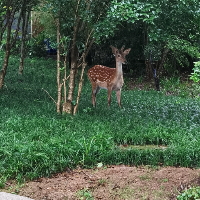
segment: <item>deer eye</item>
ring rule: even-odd
[[[120,57],[120,55],[117,56]]]

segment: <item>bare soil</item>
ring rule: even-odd
[[[68,170],[62,173],[55,174],[50,178],[40,178],[34,181],[27,182],[20,186],[15,184],[14,182],[8,182],[4,192],[14,192],[20,195],[28,197],[37,200],[76,200],[80,199],[87,200],[141,200],[159,200],[176,199],[176,196],[183,190],[195,185],[199,185],[200,179],[199,177],[200,169],[196,169],[176,167],[161,167],[153,168],[149,166],[138,166],[140,167],[119,165],[117,166],[110,166],[92,169],[82,169]]]

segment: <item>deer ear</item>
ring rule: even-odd
[[[110,46],[112,49],[112,53],[115,55],[120,52],[118,50],[116,47]]]
[[[124,55],[128,55],[131,49],[130,47],[128,50],[127,48],[124,52]]]

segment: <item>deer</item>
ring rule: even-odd
[[[91,83],[92,89],[92,101],[93,107],[96,107],[96,96],[100,90],[101,89],[106,89],[108,94],[108,108],[109,108],[111,101],[111,92],[114,91],[116,92],[117,99],[120,109],[121,107],[121,91],[124,81],[123,82],[123,77],[122,64],[126,64],[126,55],[128,55],[131,49],[131,48],[124,50],[124,45],[119,51],[116,47],[110,46],[112,49],[112,53],[114,54],[116,62],[116,68],[111,68],[104,66],[100,65],[96,65],[89,69],[87,73],[89,79]]]

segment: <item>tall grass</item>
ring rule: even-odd
[[[52,173],[65,170],[67,168],[73,168],[78,165],[91,167],[100,162],[107,164],[118,164],[120,163],[137,165],[144,164],[156,165],[160,163],[166,165],[194,167],[200,167],[200,103],[198,99],[193,99],[188,97],[166,96],[160,92],[152,91],[122,91],[122,109],[119,109],[114,92],[112,96],[111,108],[107,109],[107,92],[103,90],[97,95],[97,106],[94,110],[91,103],[91,87],[86,75],[83,76],[85,80],[80,102],[79,110],[76,116],[62,116],[56,114],[56,107],[54,103],[42,89],[43,88],[48,91],[51,96],[56,99],[57,90],[56,79],[56,62],[52,60],[36,59],[26,59],[23,77],[18,75],[18,69],[19,57],[11,57],[5,81],[5,86],[0,92],[0,187],[5,182],[6,178],[15,178],[19,181],[25,177],[32,179],[41,176],[48,176]],[[169,148],[163,150],[155,149],[136,149],[134,148],[122,149],[118,146],[121,144],[144,145],[150,144],[161,145],[165,145]],[[0,58],[0,65],[2,62],[2,58]]]

